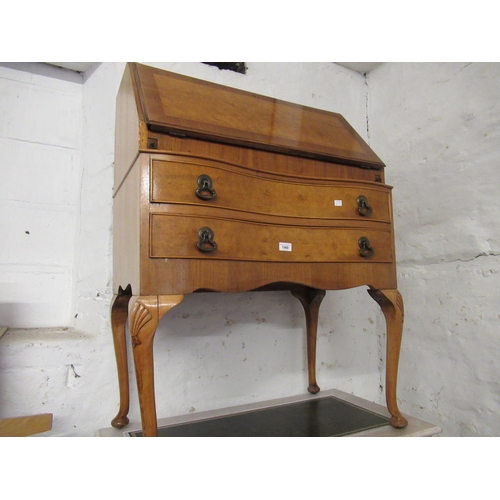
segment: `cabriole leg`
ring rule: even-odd
[[[128,416],[129,408],[129,382],[127,352],[125,326],[128,315],[128,304],[132,293],[130,285],[124,290],[120,286],[118,293],[114,297],[111,309],[111,321],[115,353],[117,365],[119,388],[120,401],[119,410],[116,416],[111,423],[114,428],[124,428],[129,422]]]
[[[132,339],[133,351],[143,432],[144,437],[152,437],[157,436],[157,423],[155,399],[154,384],[153,342],[158,324],[163,315],[182,301],[184,297],[182,294],[173,296],[140,296],[130,303],[130,328]]]
[[[319,393],[320,389],[316,381],[316,355],[317,331],[319,311],[320,305],[326,293],[325,291],[306,287],[291,290],[292,295],[300,301],[304,308],[306,319],[307,345],[308,370],[309,382],[308,391],[313,394]]]
[[[371,288],[367,291],[380,306],[385,317],[387,332],[386,377],[386,399],[388,411],[392,416],[390,422],[393,427],[400,428],[406,427],[408,423],[406,419],[402,416],[398,408],[396,398],[398,367],[404,319],[404,308],[402,296],[397,290],[378,290]]]

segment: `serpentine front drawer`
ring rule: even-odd
[[[386,222],[391,221],[389,199],[390,187],[372,182],[332,180],[328,182],[315,180],[304,180],[300,182],[286,177],[262,177],[248,170],[227,164],[224,165],[193,158],[177,158],[169,155],[169,161],[153,159],[151,166],[151,202],[197,205],[222,208],[259,214],[304,218],[368,220]]]
[[[151,233],[150,249],[152,258],[184,258],[228,260],[288,262],[393,262],[391,231],[375,230],[359,228],[310,227],[275,225],[219,218],[158,214],[152,214],[150,219]]]

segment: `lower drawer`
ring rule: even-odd
[[[162,214],[152,214],[150,220],[150,257],[155,258],[200,258],[220,260],[289,262],[364,262],[368,261],[388,263],[393,261],[392,231],[372,230],[353,228],[305,227],[275,225],[205,217]]]

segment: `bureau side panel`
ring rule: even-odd
[[[115,153],[114,188],[116,193],[117,192],[128,171],[135,160],[139,150],[141,132],[144,132],[145,125],[140,121],[132,79],[130,73],[129,67],[127,65],[122,79],[116,99]]]
[[[118,287],[124,288],[130,284],[134,293],[138,293],[140,289],[140,279],[139,275],[140,265],[140,161],[137,159],[114,198],[113,255],[114,281],[113,285],[114,293],[117,293]]]

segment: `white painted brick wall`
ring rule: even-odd
[[[82,112],[82,84],[78,83],[0,66],[0,209],[0,230],[3,238],[0,247],[0,324],[12,327],[71,326],[73,322],[73,270],[80,177]]]
[[[500,323],[500,220],[496,210],[500,179],[500,63],[462,63],[402,64],[390,63],[381,66],[368,75],[369,99],[368,104],[371,145],[387,163],[387,182],[394,185],[394,204],[399,287],[405,299],[406,311],[399,388],[402,410],[440,425],[448,436],[500,436],[500,370],[498,361],[500,353],[499,327]]]

